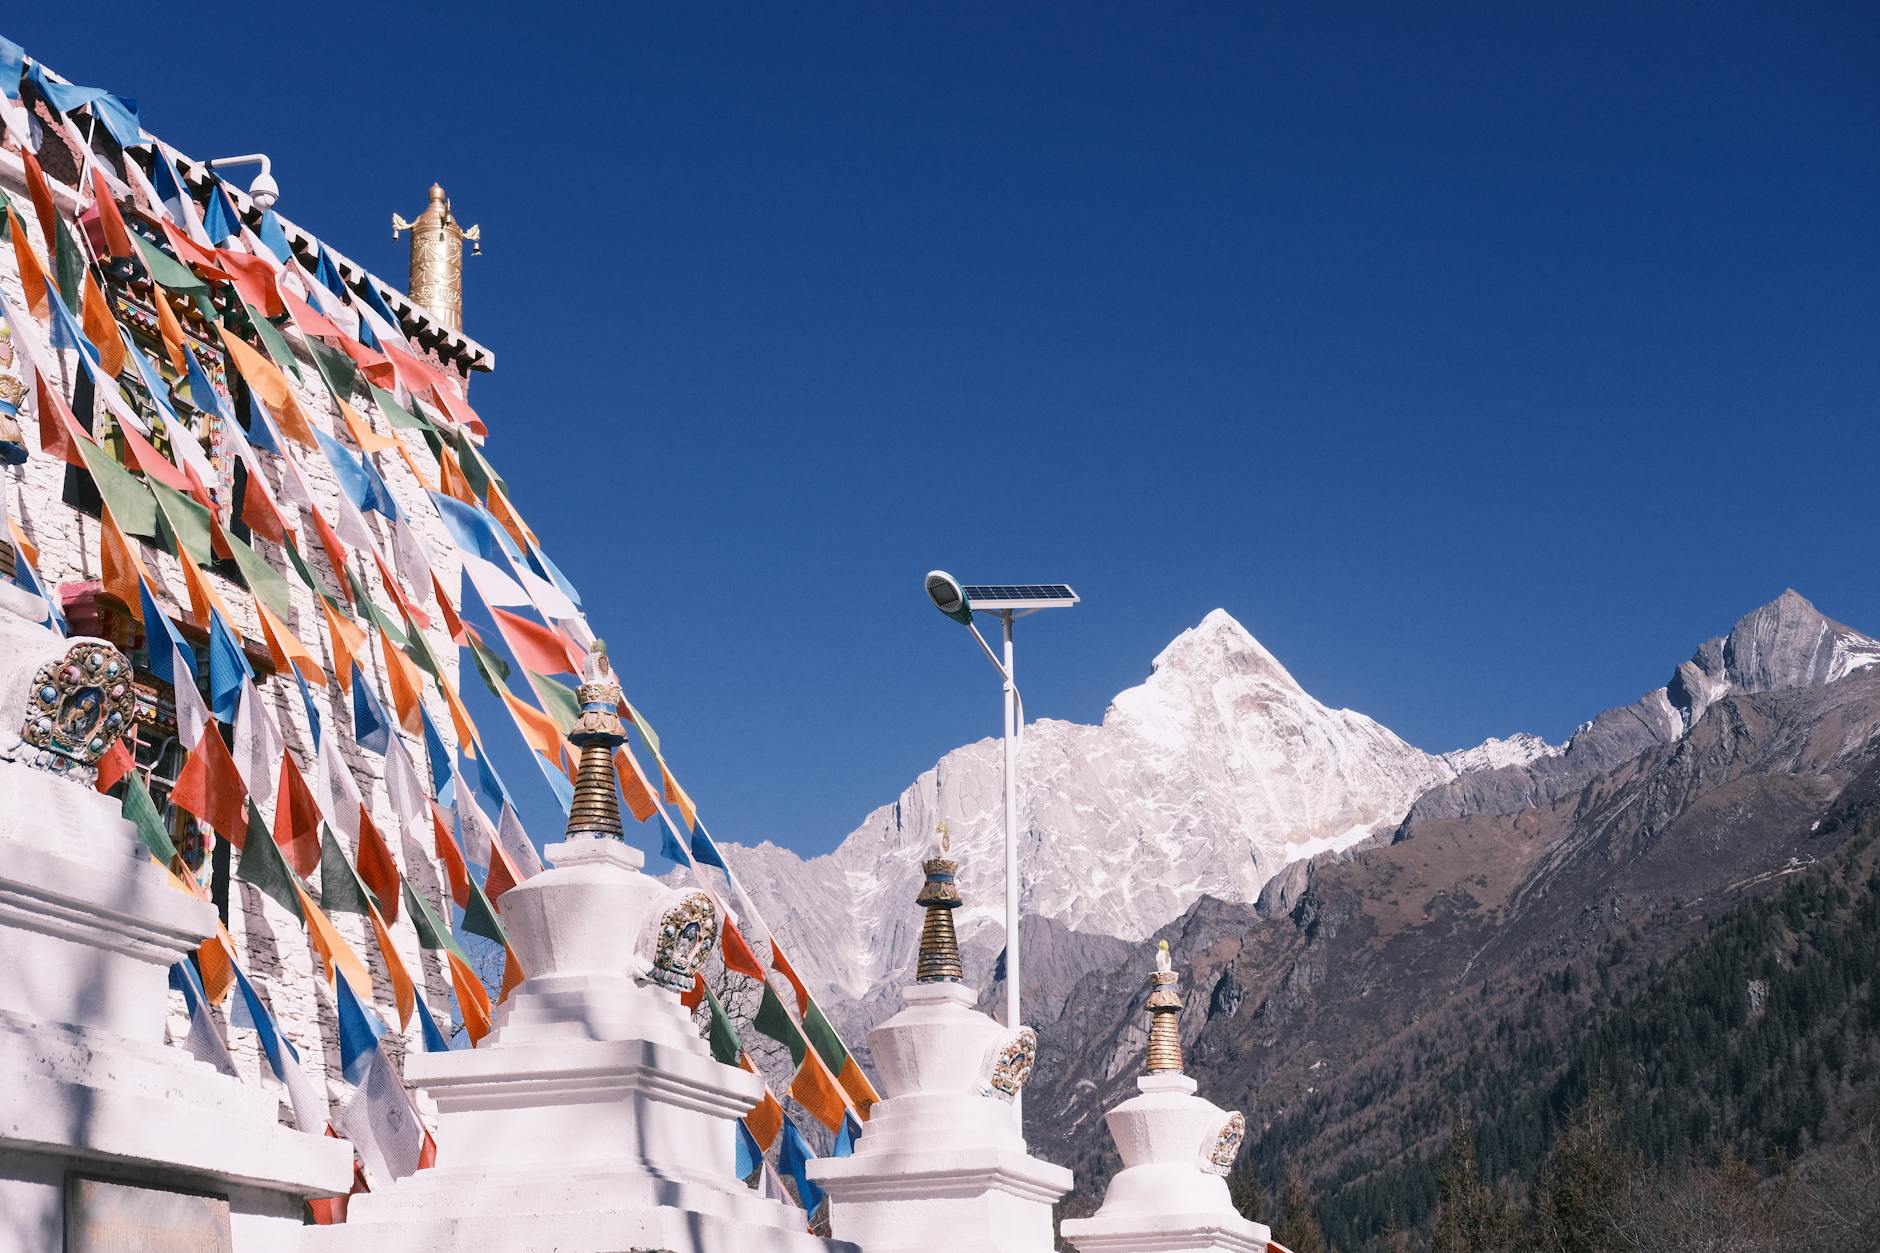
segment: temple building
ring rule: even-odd
[[[953,932],[957,869],[944,844],[925,863],[921,964],[900,1012],[869,1034],[884,1097],[771,932],[582,608],[490,458],[506,423],[471,406],[471,382],[495,357],[464,332],[463,250],[480,242],[435,183],[410,233],[409,295],[281,214],[266,157],[197,161],[146,131],[138,107],[103,88],[74,84],[0,36],[0,850],[0,1253],[57,1248],[667,1250],[677,1253],[906,1253],[925,1248],[1046,1253],[1070,1172],[1029,1155],[1015,1103],[1038,1054],[1033,1032],[974,1009]],[[1102,1211],[1068,1236],[1084,1249],[1257,1249],[1266,1231],[1231,1215],[1219,1177],[1244,1125],[1198,1097],[1181,1070],[1175,978],[1164,961],[1148,1005],[1154,1021],[1143,1093],[1110,1114],[1126,1165]],[[516,798],[525,787],[560,805],[557,831],[527,831]],[[221,176],[234,160],[261,166],[245,192]],[[675,866],[681,889],[643,872],[652,851]]]

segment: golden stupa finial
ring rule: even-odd
[[[943,820],[936,828],[937,856],[924,860],[923,867],[926,878],[916,902],[925,909],[917,967],[917,983],[961,983],[965,977],[951,911],[962,904],[955,879],[959,864],[947,856],[950,850],[950,834]]]
[[[464,230],[453,216],[448,197],[439,183],[430,186],[427,207],[416,221],[406,221],[401,215],[393,214],[394,240],[404,231],[411,232],[409,283],[409,296],[452,330],[462,330],[462,244],[467,241],[472,244],[472,255],[480,255],[480,225]]]
[[[1181,1073],[1184,1067],[1178,1018],[1184,1003],[1176,989],[1179,977],[1172,967],[1168,941],[1159,941],[1155,962],[1156,968],[1151,975],[1152,989],[1145,1004],[1151,1018],[1146,1070],[1150,1073]]]
[[[613,759],[615,750],[626,738],[618,710],[623,694],[612,674],[604,642],[596,639],[586,658],[582,682],[576,690],[581,712],[567,738],[581,749],[566,837],[584,836],[626,838],[621,818]]]

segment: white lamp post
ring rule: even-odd
[[[925,590],[932,603],[942,612],[967,627],[1003,679],[1004,705],[1005,878],[1006,930],[1005,960],[1006,1026],[1014,1031],[1020,1024],[1020,946],[1019,923],[1020,891],[1017,832],[1016,754],[1024,723],[1022,699],[1015,682],[1013,620],[1047,608],[1073,606],[1080,600],[1068,584],[962,585],[947,572],[935,570],[925,577]],[[972,620],[976,610],[999,617],[1003,630],[1003,660],[995,653]]]

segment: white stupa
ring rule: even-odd
[[[809,1235],[801,1210],[758,1196],[734,1176],[735,1120],[755,1107],[764,1089],[759,1076],[715,1061],[678,1000],[717,940],[716,908],[704,893],[672,890],[641,872],[643,856],[623,841],[611,758],[622,737],[617,711],[620,692],[598,647],[578,693],[583,713],[569,738],[583,748],[566,841],[546,850],[553,867],[505,893],[504,922],[527,976],[498,1009],[493,1030],[475,1050],[410,1055],[404,1078],[435,1101],[440,1116],[436,1165],[351,1201],[347,1224],[319,1230],[311,1246],[336,1253],[794,1253],[855,1253],[854,1246]]]
[[[1036,1034],[1028,1027],[1009,1029],[975,1008],[976,994],[965,986],[951,911],[961,903],[943,831],[938,856],[924,862],[926,881],[916,903],[926,908],[916,982],[904,990],[905,1008],[867,1035],[886,1098],[873,1106],[866,1132],[852,1157],[818,1159],[809,1165],[810,1176],[829,1193],[831,1232],[874,1253],[1052,1253],[1052,1206],[1072,1186],[1071,1172],[1027,1154],[1013,1098],[1024,1088],[1036,1057]]]
[[[1267,1253],[1270,1229],[1244,1218],[1234,1209],[1225,1180],[1246,1133],[1243,1114],[1225,1111],[1197,1095],[1197,1082],[1184,1074],[1178,1018],[1182,1005],[1165,940],[1159,948],[1146,1007],[1152,1018],[1146,1072],[1137,1082],[1138,1094],[1113,1108],[1105,1118],[1124,1165],[1111,1181],[1102,1205],[1093,1217],[1063,1222],[1062,1235],[1081,1253]]]

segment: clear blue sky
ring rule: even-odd
[[[1324,701],[1360,708],[1431,751],[1525,728],[1552,737],[1659,682],[1700,641],[1791,584],[1851,624],[1880,632],[1875,479],[1880,450],[1880,11],[1870,4],[1335,6],[598,6],[578,23],[553,8],[330,4],[227,7],[217,22],[165,18],[149,6],[13,6],[4,31],[68,76],[141,98],[146,125],[195,156],[271,152],[286,214],[391,279],[404,274],[387,215],[415,215],[436,178],[487,242],[467,273],[467,329],[497,351],[500,370],[472,389],[518,503],[573,580],[718,835],[823,850],[952,746],[998,730],[997,681],[964,635],[925,605],[918,579],[936,564],[972,580],[1069,579],[1087,601],[1024,632],[1021,674],[1033,714],[1093,721],[1169,639],[1217,605],[1233,611]]]

